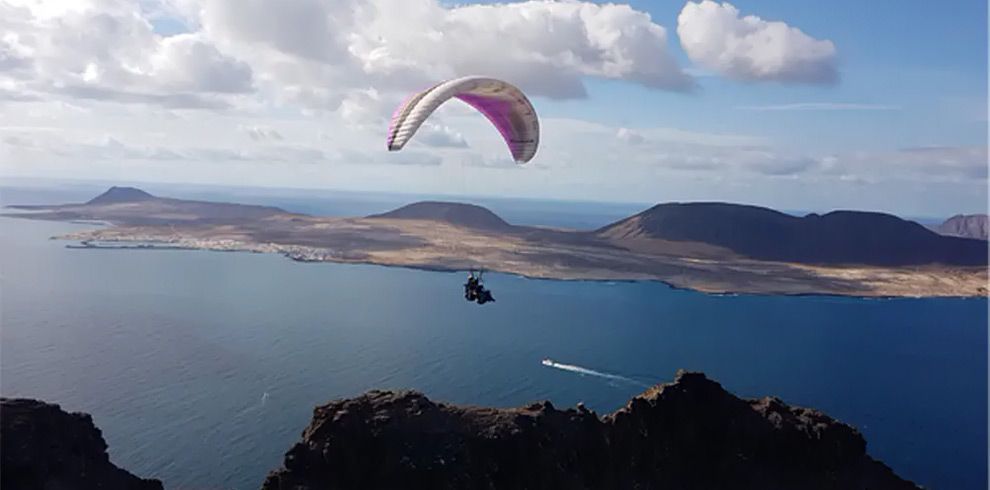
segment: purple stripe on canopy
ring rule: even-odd
[[[496,127],[509,147],[514,157],[518,159],[519,155],[517,153],[518,146],[512,141],[515,140],[514,130],[508,117],[508,114],[511,109],[512,101],[500,98],[466,93],[454,95],[486,116]]]

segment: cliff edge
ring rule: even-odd
[[[269,490],[388,488],[530,488],[600,489],[605,488],[677,489],[729,488],[740,489],[918,489],[866,454],[866,442],[855,429],[814,410],[788,406],[775,397],[744,401],[700,373],[679,372],[673,383],[652,387],[612,414],[601,417],[579,405],[576,409],[558,410],[547,401],[513,409],[466,407],[434,402],[416,391],[372,391],[358,397],[331,402],[315,409],[313,419],[298,442],[286,454],[283,467],[270,473],[262,488]]]
[[[0,487],[6,490],[26,489],[89,489],[96,488],[110,490],[161,490],[164,486],[157,480],[140,478],[116,466],[109,460],[106,442],[88,414],[65,412],[57,405],[35,400],[0,398]]]

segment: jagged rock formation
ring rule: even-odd
[[[934,264],[963,265],[983,265],[987,263],[986,243],[955,237],[942,236],[917,223],[884,213],[857,211],[833,211],[823,215],[813,214],[797,217],[766,208],[738,204],[700,203],[664,203],[598,230],[599,236],[618,242],[641,238],[703,243],[724,248],[753,259],[811,264],[848,264],[886,266]]]
[[[632,399],[627,406],[603,418],[581,407],[560,411],[547,402],[514,409],[462,407],[433,402],[420,393],[379,391],[317,407],[302,440],[286,452],[284,467],[271,473],[262,487],[268,490],[405,488],[652,489],[917,489],[865,453],[866,443],[856,430],[813,410],[790,407],[774,397],[747,401],[734,396],[700,373],[681,373],[672,384],[657,386]]]
[[[990,224],[988,224],[988,215],[984,214],[975,214],[973,215],[957,215],[950,218],[937,227],[936,231],[942,235],[953,236],[983,240],[988,240],[988,230],[990,230]]]
[[[494,231],[508,231],[512,226],[490,210],[481,206],[470,204],[451,202],[423,201],[410,204],[382,214],[368,216],[372,218],[433,220],[474,229]]]
[[[116,466],[109,460],[106,442],[88,414],[63,412],[59,406],[35,400],[1,398],[0,403],[0,486],[5,490],[17,490],[54,489],[159,490],[163,488],[160,480],[142,479]]]

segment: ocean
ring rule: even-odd
[[[506,407],[547,399],[562,408],[581,402],[600,413],[614,411],[648,384],[671,381],[677,369],[701,370],[739,396],[777,395],[790,404],[815,407],[863,432],[869,452],[903,476],[935,490],[987,488],[987,299],[864,299],[829,297],[717,296],[673,289],[660,283],[547,281],[497,274],[485,276],[498,302],[480,307],[462,300],[462,275],[365,265],[297,263],[277,255],[171,250],[78,250],[48,237],[93,226],[0,218],[0,394],[45,399],[68,410],[90,412],[110,445],[111,461],[141,476],[162,478],[167,488],[257,488],[307,426],[315,405],[375,388],[407,388],[423,391],[434,400]],[[490,207],[517,223],[594,228],[636,210],[634,206],[500,201]],[[267,194],[241,199],[323,214],[367,214],[387,210],[409,196],[339,196],[321,199]],[[3,203],[74,200],[70,191],[4,190]],[[200,198],[239,194],[197,189]],[[96,193],[78,191],[80,201]]]

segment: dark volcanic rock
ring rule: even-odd
[[[35,400],[1,398],[0,404],[0,485],[4,490],[69,489],[99,489],[158,490],[163,488],[160,481],[139,478],[109,462],[106,442],[88,414],[63,412],[59,406]]]
[[[657,386],[632,399],[627,406],[603,418],[582,408],[557,410],[548,401],[514,409],[474,408],[435,403],[416,392],[373,391],[356,398],[332,402],[315,409],[313,418],[302,439],[285,456],[284,467],[271,473],[262,487],[269,490],[402,488],[655,489],[917,489],[865,453],[866,442],[856,430],[813,410],[789,407],[774,397],[747,401],[734,396],[700,373],[681,373],[672,384]]]
[[[988,240],[988,229],[990,229],[990,225],[988,225],[988,215],[984,214],[975,214],[973,215],[957,215],[950,218],[937,227],[936,231],[942,235],[953,236],[983,240]]]
[[[917,223],[882,213],[855,211],[834,211],[824,215],[812,214],[800,218],[762,207],[724,203],[667,203],[655,206],[641,213],[599,229],[598,235],[613,241],[638,237],[697,242],[723,247],[754,259],[815,264],[855,264],[885,266],[918,265],[936,263],[952,265],[983,265],[987,263],[987,243],[963,238],[942,236]]]
[[[497,231],[505,231],[513,227],[488,209],[477,205],[451,202],[423,201],[404,206],[394,210],[381,214],[369,216],[369,218],[414,219],[439,221],[474,229]]]
[[[87,202],[86,204],[110,204],[128,202],[135,202],[156,199],[156,197],[140,189],[132,187],[126,187],[114,186],[103,193]]]

